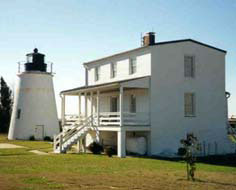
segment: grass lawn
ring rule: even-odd
[[[28,148],[16,149],[0,149],[0,190],[41,190],[54,189],[63,190],[92,189],[96,190],[115,189],[119,190],[124,189],[128,189],[139,190],[143,189],[148,190],[154,189],[167,190],[196,190],[205,189],[209,190],[214,189],[224,190],[236,189],[236,168],[204,164],[197,163],[196,182],[186,181],[185,164],[182,162],[175,162],[144,158],[128,158],[122,159],[114,157],[112,158],[102,155],[80,154],[61,154],[37,155],[29,152],[29,150],[36,149],[41,151],[50,152],[52,149],[52,145],[46,142],[12,141],[6,140],[6,135],[0,135],[0,143],[9,143],[24,146]]]

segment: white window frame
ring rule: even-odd
[[[130,58],[129,63],[129,74],[133,74],[137,72],[137,58]]]
[[[112,63],[110,64],[111,70],[111,78],[115,78],[117,75],[117,63]]]
[[[184,55],[184,74],[185,78],[195,78],[195,69],[196,65],[195,60],[195,56],[193,55]],[[192,60],[192,62],[191,63],[187,62],[186,61],[187,58],[191,58]]]
[[[191,92],[188,92],[184,93],[184,113],[185,117],[196,117],[196,97],[195,93]],[[187,100],[188,102],[187,98],[191,98],[190,103],[188,106],[187,103],[188,105]],[[188,97],[189,96],[191,97]]]
[[[95,81],[101,80],[100,79],[100,66],[96,66],[94,69],[94,73]]]

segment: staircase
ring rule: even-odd
[[[227,131],[229,139],[234,143],[236,143],[236,128],[232,127],[228,122],[227,127]]]
[[[90,129],[96,129],[93,125],[93,118],[94,117],[90,116],[86,118],[83,121],[79,120],[73,123],[69,129],[60,133],[56,136],[54,136],[54,153],[66,153],[67,151],[68,150],[82,138],[87,134]]]

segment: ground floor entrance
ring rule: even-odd
[[[104,148],[108,147],[112,147],[115,151],[116,152],[118,157],[126,157],[126,155],[150,155],[151,153],[150,131],[148,130],[144,130],[120,129],[118,130],[109,131],[107,130],[102,130],[98,132],[94,131],[89,131],[82,141],[78,142],[78,146],[77,147],[79,148],[78,152],[82,152],[81,151],[85,152],[89,145],[93,142],[97,142],[101,144]]]

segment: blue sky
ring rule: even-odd
[[[4,77],[11,86],[15,84],[17,68],[17,62],[25,59],[25,54],[31,52],[33,48],[37,47],[41,53],[45,53],[48,61],[54,62],[54,69],[56,73],[54,81],[58,107],[60,102],[58,93],[62,90],[79,86],[84,84],[84,71],[81,63],[140,46],[140,32],[155,31],[157,41],[164,41],[190,38],[227,50],[226,63],[226,89],[232,93],[229,104],[229,114],[236,114],[236,39],[235,35],[236,27],[236,0],[181,0],[177,1],[171,0],[83,0],[8,0],[10,1],[0,1],[0,75]]]

